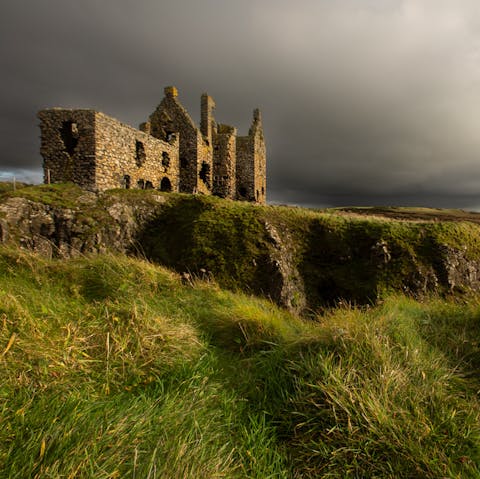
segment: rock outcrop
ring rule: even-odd
[[[14,243],[49,257],[71,257],[75,255],[108,252],[126,253],[135,249],[138,232],[155,210],[154,206],[164,201],[164,196],[150,196],[148,203],[142,202],[128,203],[114,200],[103,203],[102,196],[86,192],[79,196],[75,207],[57,206],[21,197],[10,197],[0,204],[0,237],[2,243]]]
[[[117,191],[94,194],[77,189],[67,198],[63,198],[61,186],[24,188],[13,195],[5,195],[0,200],[0,241],[5,244],[15,244],[50,257],[64,257],[110,251],[118,253],[137,254],[188,274],[190,278],[203,277],[207,271],[220,285],[270,297],[275,302],[293,311],[301,313],[343,300],[361,304],[375,301],[387,292],[398,291],[418,296],[434,292],[444,294],[480,291],[480,225],[464,222],[414,222],[341,216],[292,208],[261,207],[196,195],[166,195],[155,191],[130,193]],[[57,188],[53,199],[45,193]]]

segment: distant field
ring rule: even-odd
[[[375,217],[386,217],[399,220],[420,221],[467,221],[476,223],[480,223],[480,213],[476,212],[471,212],[458,209],[424,208],[425,207],[342,207],[338,208],[330,208],[322,211],[338,214],[350,214]]]

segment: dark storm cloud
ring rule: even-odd
[[[6,0],[0,8],[0,48],[2,88],[0,95],[1,171],[41,171],[36,110],[49,106],[93,107],[135,126],[146,118],[161,99],[163,86],[174,83],[179,89],[182,101],[195,119],[199,119],[199,95],[206,90],[216,99],[218,121],[238,125],[241,133],[247,131],[253,107],[262,107],[269,152],[268,177],[271,200],[307,204],[414,204],[475,207],[480,204],[480,108],[480,6],[469,0],[328,0],[247,0],[240,2],[213,0],[101,0],[37,0]]]

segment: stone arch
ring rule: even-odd
[[[160,183],[160,191],[167,192],[173,191],[172,190],[172,186],[169,178],[167,177],[163,177]]]
[[[247,189],[244,185],[240,186],[238,190],[238,194],[240,198],[246,198],[247,196]]]

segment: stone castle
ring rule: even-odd
[[[71,109],[55,108],[43,110],[38,113],[41,131],[41,151],[44,161],[44,178],[46,183],[73,182],[88,190],[99,191],[114,188],[126,188],[157,189],[164,191],[211,194],[226,198],[264,203],[266,199],[266,151],[260,111],[254,110],[253,120],[247,136],[237,136],[237,129],[229,125],[217,124],[213,115],[215,104],[212,98],[204,93],[201,98],[201,120],[199,129],[178,99],[178,90],[172,86],[165,88],[165,97],[146,122],[141,124],[138,130],[122,123],[102,113],[88,109]]]

